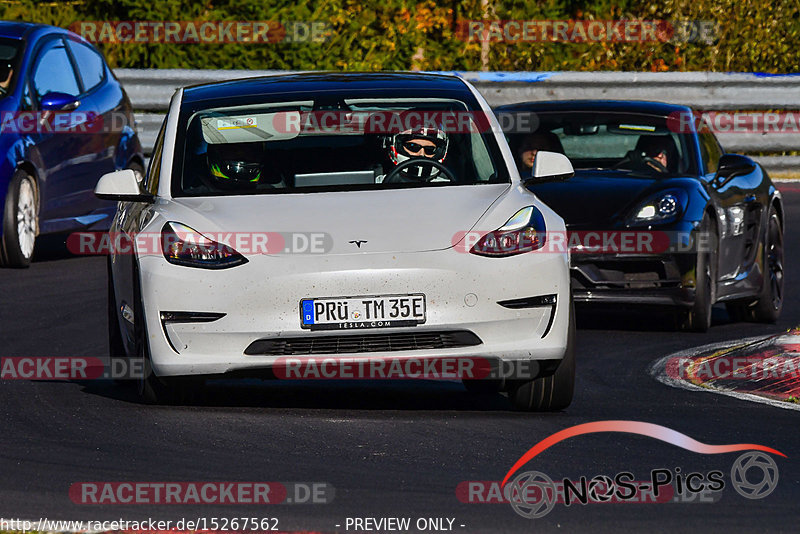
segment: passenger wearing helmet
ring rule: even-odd
[[[209,144],[206,154],[208,171],[203,180],[207,185],[213,189],[233,190],[238,189],[254,189],[260,181],[262,172],[261,143],[228,143],[226,144]]]
[[[388,155],[394,167],[407,161],[416,159],[425,160],[433,160],[442,164],[446,158],[449,142],[447,134],[440,128],[425,127],[406,130],[389,138]],[[440,170],[431,165],[421,164],[419,165],[411,165],[401,170],[398,176],[391,181],[398,183],[407,183],[441,181],[450,181],[445,177],[440,175]],[[376,183],[382,183],[386,175],[376,177]]]

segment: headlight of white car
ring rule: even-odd
[[[505,257],[536,250],[544,246],[546,237],[544,218],[539,210],[531,205],[520,210],[514,215],[500,228],[483,236],[470,250],[472,254],[494,257]]]
[[[170,263],[183,266],[210,269],[225,269],[247,263],[248,260],[228,245],[216,242],[188,226],[175,222],[167,222],[162,229],[162,248],[165,259]]]

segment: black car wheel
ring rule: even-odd
[[[10,267],[26,267],[30,265],[34,250],[36,237],[38,233],[38,197],[35,183],[32,177],[22,170],[17,170],[12,177],[7,192],[3,218],[3,234],[0,243],[0,264]]]
[[[767,230],[763,246],[763,268],[764,272],[762,288],[758,299],[750,302],[734,302],[726,305],[729,316],[733,321],[751,321],[769,323],[776,322],[782,310],[784,294],[784,257],[783,232],[780,220],[775,209],[771,207],[769,213]]]
[[[575,372],[575,320],[574,305],[570,304],[570,313],[566,351],[563,359],[553,375],[536,379],[531,381],[507,381],[509,398],[516,409],[523,411],[558,411],[566,408],[571,404],[574,392]]]
[[[761,297],[753,308],[753,320],[760,322],[775,323],[782,310],[784,290],[784,258],[783,233],[779,217],[775,209],[770,208],[767,237],[764,248],[766,269]]]
[[[679,312],[681,327],[686,330],[697,332],[705,332],[711,327],[712,309],[716,299],[718,235],[715,227],[709,216],[705,214],[699,229],[699,235],[709,237],[705,239],[696,240],[698,250],[695,271],[695,301],[693,307],[687,311]]]

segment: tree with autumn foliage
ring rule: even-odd
[[[304,3],[282,1],[210,0],[197,2],[170,0],[148,3],[137,0],[70,0],[63,2],[12,0],[0,5],[0,17],[69,27],[79,21],[278,21],[282,23],[322,21],[330,28],[325,42],[294,42],[198,44],[98,42],[112,67],[314,70],[482,70],[505,71],[748,71],[786,73],[797,71],[800,45],[800,3],[796,0],[665,0],[658,2],[635,0],[541,0],[535,3],[528,0],[379,0],[314,0]],[[713,26],[713,39],[667,39],[655,42],[616,42],[601,40],[577,42],[550,40],[531,42],[482,41],[466,38],[463,29],[468,21],[511,21],[599,21],[632,20],[662,21],[666,24],[696,21]]]

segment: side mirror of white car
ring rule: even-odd
[[[154,198],[150,193],[142,191],[134,171],[129,169],[125,169],[103,175],[98,182],[94,191],[96,196],[101,199],[107,200],[127,202],[153,202]]]
[[[526,181],[538,182],[566,180],[574,176],[574,170],[570,161],[564,154],[546,151],[538,151],[535,158],[531,175]]]

